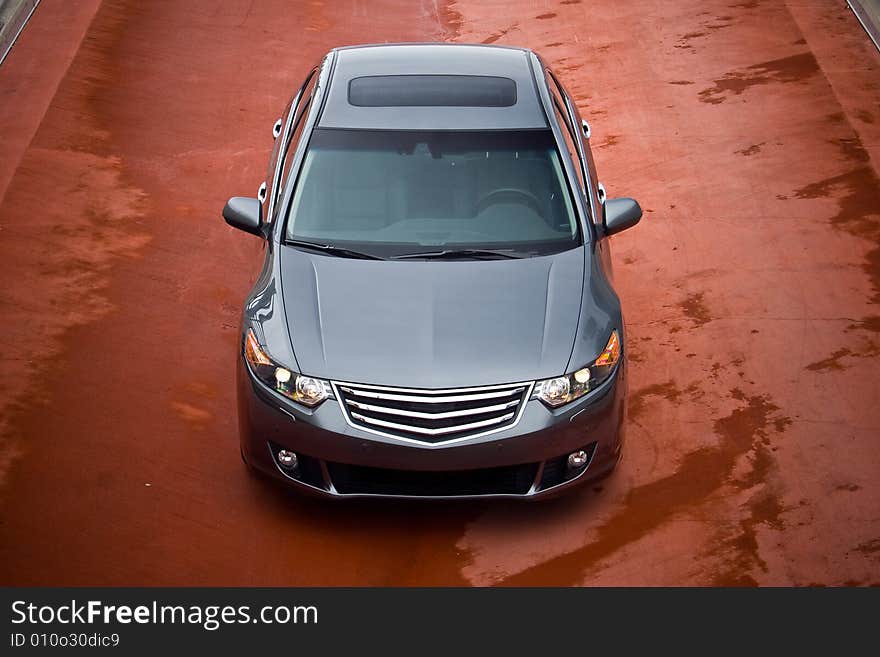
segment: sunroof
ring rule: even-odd
[[[349,82],[348,99],[351,105],[362,107],[439,106],[488,107],[509,107],[516,103],[516,84],[511,78],[493,76],[455,75],[388,75],[384,76],[369,76],[354,78]]]

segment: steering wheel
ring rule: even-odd
[[[526,205],[532,209],[537,215],[542,216],[544,214],[540,200],[533,194],[527,191],[515,188],[498,188],[486,194],[479,199],[476,205],[476,210],[477,214],[481,213],[488,207],[495,204],[506,202],[512,202]]]

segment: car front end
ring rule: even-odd
[[[576,372],[568,377],[490,386],[428,390],[311,379],[303,386],[314,398],[297,401],[297,380],[310,379],[284,369],[279,383],[275,365],[255,365],[248,353],[249,332],[244,338],[237,376],[242,453],[249,465],[305,491],[332,498],[383,497],[450,499],[479,497],[535,499],[549,497],[608,474],[621,458],[626,394],[626,363],[620,351],[605,378],[583,394],[556,407],[540,397],[542,384],[558,396],[561,384],[555,379],[575,381]]]

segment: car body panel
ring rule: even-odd
[[[568,362],[581,307],[584,259],[580,248],[550,256],[507,260],[475,261],[378,261],[336,258],[282,246],[281,279],[292,344],[303,373],[327,379],[415,388],[444,388],[489,385],[550,377],[562,373]]]
[[[601,266],[601,262],[594,254],[586,259],[585,284],[583,293],[580,299],[581,305],[578,324],[569,362],[564,373],[573,372],[594,361],[605,347],[612,330],[618,330],[621,335],[621,341],[624,359],[626,355],[625,331],[620,301],[604,272]]]

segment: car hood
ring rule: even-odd
[[[340,381],[418,388],[463,387],[532,380],[563,374],[570,358],[578,324],[584,276],[584,251],[581,247],[557,255],[513,260],[469,261],[388,261],[349,259],[309,253],[294,248],[281,247],[280,272],[284,306],[293,349],[302,374]]]

